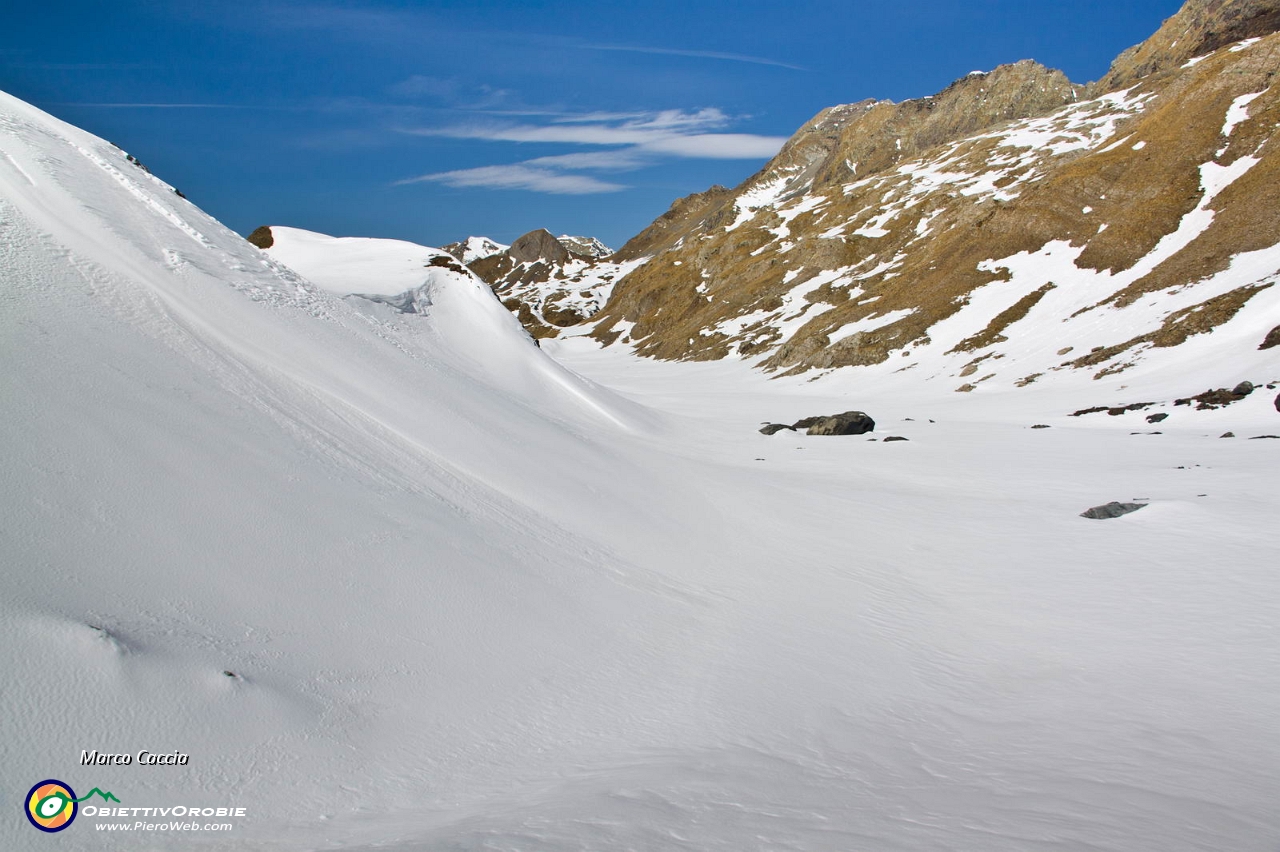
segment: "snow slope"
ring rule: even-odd
[[[1269,391],[1213,412],[1176,407],[1155,436],[1137,414],[1066,417],[1102,385],[955,395],[892,373],[869,382],[764,380],[742,363],[658,364],[576,338],[535,346],[486,288],[463,274],[431,276],[383,299],[337,298],[221,226],[102,141],[0,94],[0,548],[1,794],[0,849],[46,849],[50,841],[16,815],[27,788],[45,777],[114,792],[125,806],[240,806],[248,810],[226,834],[102,831],[85,815],[54,841],[61,849],[728,850],[1268,850],[1278,839],[1280,658],[1274,635],[1277,441],[1246,438],[1280,429]],[[756,433],[757,422],[863,407],[903,443]],[[186,767],[79,766],[80,750],[187,752]],[[1149,507],[1111,522],[1078,518],[1087,506],[1144,497]],[[375,294],[388,279],[376,262],[337,289]],[[1188,360],[1177,387],[1217,380],[1216,368]]]
[[[274,244],[266,251],[271,257],[296,270],[305,270],[309,280],[327,292],[344,295],[356,292],[383,295],[395,295],[420,286],[431,271],[431,261],[446,254],[442,250],[425,247],[408,241],[354,237],[335,237],[291,227],[271,226]]]

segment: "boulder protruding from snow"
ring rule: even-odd
[[[1107,504],[1093,507],[1081,513],[1081,517],[1092,519],[1107,519],[1116,518],[1136,511],[1149,505],[1144,503],[1122,503],[1113,501]]]
[[[265,225],[258,227],[247,236],[246,240],[253,245],[261,249],[270,249],[274,244],[274,236],[270,227]]]
[[[820,417],[812,421],[807,430],[807,435],[859,435],[874,431],[875,423],[873,419],[865,413],[860,411],[850,411],[839,414],[825,417]]]

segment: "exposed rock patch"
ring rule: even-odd
[[[808,427],[806,434],[819,436],[832,435],[860,435],[874,431],[875,423],[873,419],[863,412],[857,411],[849,411],[837,415],[816,418]]]
[[[246,237],[246,240],[255,246],[261,249],[266,249],[271,248],[274,244],[274,237],[269,226],[264,225],[257,228]]]
[[[1149,505],[1144,503],[1123,503],[1114,501],[1103,505],[1092,507],[1079,516],[1090,519],[1113,519],[1139,510]]]
[[[1193,402],[1197,403],[1196,410],[1212,410],[1226,406],[1246,398],[1253,390],[1252,384],[1247,382],[1239,384],[1234,391],[1225,388],[1211,389],[1194,396],[1175,400],[1175,405],[1189,405]],[[1243,392],[1238,392],[1247,385],[1248,389]]]

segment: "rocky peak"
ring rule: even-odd
[[[1247,39],[1265,36],[1280,30],[1280,0],[1188,0],[1176,15],[1166,20],[1157,32],[1147,40],[1123,52],[1114,62],[1107,75],[1091,86],[1091,91],[1100,94],[1128,87],[1141,78],[1179,68],[1190,59],[1210,53],[1220,47]]]
[[[531,263],[543,261],[553,264],[563,264],[570,259],[569,250],[553,235],[545,229],[538,229],[520,236],[506,252],[517,263]]]

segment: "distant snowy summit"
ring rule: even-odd
[[[570,253],[578,256],[599,259],[607,258],[615,252],[597,238],[585,236],[560,235],[557,239]]]
[[[448,244],[442,247],[442,250],[450,254],[466,265],[476,261],[505,251],[510,247],[481,236],[472,236],[462,241]]]

